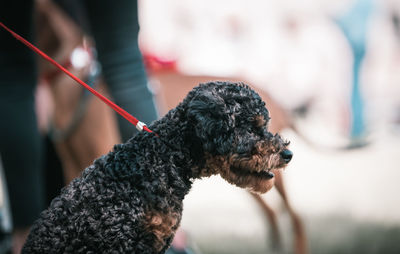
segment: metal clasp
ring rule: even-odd
[[[145,125],[146,127],[146,124],[140,121],[139,120],[136,126],[137,130],[142,131],[144,127]]]

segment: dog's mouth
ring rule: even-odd
[[[231,169],[232,172],[241,177],[253,177],[263,179],[267,179],[265,180],[271,179],[275,176],[273,172],[269,169],[258,172],[252,171],[247,170],[235,167],[232,166]]]

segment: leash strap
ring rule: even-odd
[[[75,76],[71,73],[65,68],[59,64],[54,60],[25,39],[14,32],[6,26],[0,21],[0,26],[7,30],[11,35],[24,44],[36,53],[49,62],[58,68],[92,93],[113,109],[131,123],[136,126],[136,128],[140,131],[144,130],[152,134],[152,132],[144,123],[139,121],[133,116],[123,109],[111,101],[84,82]]]

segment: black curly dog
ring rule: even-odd
[[[210,82],[195,87],[182,102],[162,118],[149,126],[158,136],[153,133],[141,132],[124,144],[116,145],[111,152],[95,160],[94,164],[85,169],[82,176],[72,181],[41,215],[40,219],[33,226],[22,253],[164,253],[168,247],[181,220],[183,206],[182,202],[195,179],[219,174],[230,183],[255,192],[264,193],[273,186],[274,178],[272,171],[284,167],[290,161],[292,154],[287,148],[288,142],[283,141],[278,135],[271,134],[267,129],[269,114],[261,97],[244,83]]]

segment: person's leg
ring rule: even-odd
[[[362,138],[365,133],[364,107],[364,102],[361,94],[360,87],[360,79],[362,63],[365,53],[363,49],[354,49],[353,77],[353,82],[352,86],[351,99],[352,119],[351,124],[351,137],[357,139]]]
[[[37,126],[36,115],[34,109],[34,94],[37,73],[34,55],[23,45],[2,29],[0,29],[0,115],[2,119],[0,126],[0,152],[5,172],[12,213],[14,229],[13,239],[14,253],[18,253],[24,241],[30,226],[38,217],[43,208],[42,160],[42,149],[41,138]],[[33,36],[33,1],[5,1],[0,9],[1,21],[23,37],[32,40]]]
[[[100,0],[87,0],[86,5],[91,31],[94,37],[99,59],[102,65],[104,77],[111,93],[116,103],[140,120],[148,124],[157,118],[157,114],[152,95],[147,86],[147,78],[143,63],[142,56],[138,46],[138,35],[139,29],[137,7],[137,1],[131,0],[119,0],[117,5],[114,1]],[[122,138],[124,142],[131,137],[135,130],[134,126],[118,115],[118,120]]]
[[[364,113],[364,109],[365,99],[362,95],[361,84],[360,79],[363,60],[366,54],[366,49],[367,37],[370,20],[375,9],[375,0],[357,0],[352,3],[347,11],[343,13],[343,15],[336,20],[336,22],[348,41],[352,51],[354,59],[353,60],[353,75],[351,91],[351,99],[350,103],[351,115],[350,138],[353,140],[349,147],[358,147],[366,144],[364,139],[367,131],[367,125]]]

